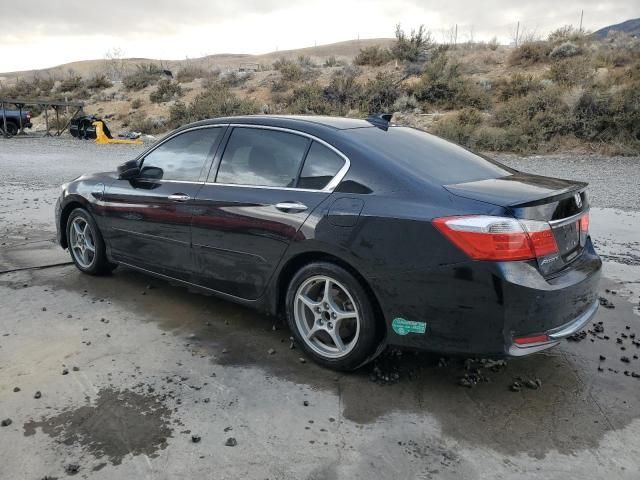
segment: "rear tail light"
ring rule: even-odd
[[[582,217],[581,216],[579,221],[580,229],[581,232],[588,233],[589,229],[589,224],[590,220],[589,217],[589,213],[587,212]]]
[[[32,115],[30,111],[28,111],[27,110],[26,115],[27,120],[30,120]]]
[[[558,252],[558,248],[550,225],[546,222],[517,219],[506,217],[476,215],[439,218],[433,220],[434,225],[453,243],[468,255],[475,260],[507,261],[539,258]]]
[[[588,212],[581,216],[579,220],[580,239],[580,243],[583,247],[586,242],[589,230],[589,223],[590,221]]]

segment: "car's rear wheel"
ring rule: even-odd
[[[377,323],[374,308],[366,291],[358,280],[348,271],[334,264],[325,262],[315,262],[302,267],[290,282],[286,298],[288,323],[293,334],[301,348],[318,363],[324,366],[339,370],[352,370],[362,365],[375,352]]]
[[[95,275],[106,274],[116,267],[107,260],[104,241],[96,223],[88,211],[82,208],[75,208],[68,217],[67,226],[67,241],[70,254],[73,261],[77,268],[84,273]]]
[[[13,122],[8,121],[7,124],[7,134],[10,136],[14,136],[18,134],[19,129],[18,125]],[[3,124],[2,119],[0,116],[0,129],[3,129]]]

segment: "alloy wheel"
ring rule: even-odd
[[[331,277],[324,275],[318,275],[309,278],[302,283],[297,290],[294,302],[294,317],[297,328],[304,342],[314,351],[323,357],[335,359],[346,356],[356,345],[360,332],[360,316],[352,295],[344,285]]]
[[[73,256],[76,261],[81,267],[86,269],[90,267],[94,261],[96,256],[95,235],[91,226],[85,218],[77,217],[72,220],[69,230],[69,242]]]

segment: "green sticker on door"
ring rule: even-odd
[[[424,322],[411,321],[399,317],[392,320],[392,327],[395,333],[403,336],[411,333],[424,334],[426,331],[426,323]]]

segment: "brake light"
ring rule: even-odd
[[[28,111],[27,110],[26,115],[27,120],[30,120],[32,115],[30,111]]]
[[[580,217],[579,222],[580,229],[581,233],[588,233],[589,229],[589,214],[588,212],[584,214],[584,215]]]
[[[500,261],[523,260],[542,257],[558,252],[558,248],[550,225],[546,222],[527,220],[518,220],[513,218],[492,216],[475,215],[471,216],[447,217],[434,219],[433,223],[440,232],[465,253],[475,260],[485,260]]]

